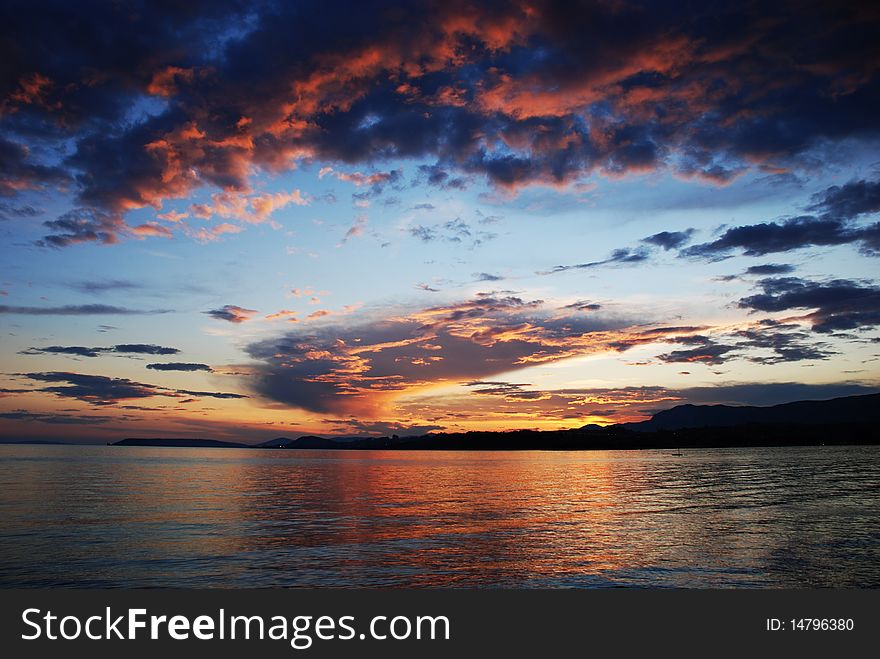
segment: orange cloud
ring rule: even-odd
[[[155,223],[149,222],[131,228],[131,233],[140,238],[153,237],[173,238],[173,233],[166,227]]]
[[[286,320],[289,322],[298,322],[298,319],[296,318],[297,312],[290,310],[282,310],[264,317],[268,320]]]
[[[309,200],[299,189],[287,192],[252,194],[229,191],[212,194],[210,204],[192,204],[189,211],[196,217],[202,219],[210,219],[216,215],[227,219],[231,218],[253,224],[264,223],[275,211],[290,205],[304,206],[310,204]]]
[[[228,223],[221,223],[208,228],[201,228],[191,232],[192,237],[199,242],[204,243],[212,242],[218,239],[221,235],[228,234],[235,234],[243,231],[242,227]]]
[[[194,79],[195,71],[192,69],[186,69],[174,66],[169,66],[154,73],[152,78],[147,87],[147,92],[152,95],[157,95],[167,97],[171,96],[177,93],[177,87],[179,83],[186,83],[190,82]]]

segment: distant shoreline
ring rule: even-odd
[[[402,451],[423,450],[625,450],[775,447],[863,445],[880,445],[880,432],[876,427],[863,424],[824,425],[752,425],[696,428],[671,431],[639,432],[614,426],[573,430],[541,431],[481,432],[364,438],[339,440],[308,436],[295,439],[281,438],[254,445],[195,439],[133,438],[125,439],[109,444],[115,446],[271,449],[280,450],[393,450]]]
[[[207,438],[128,438],[107,443],[114,446],[312,450],[623,450],[807,446],[880,445],[880,393],[819,401],[801,401],[766,407],[711,405],[681,405],[657,413],[648,421],[602,426],[591,424],[579,428],[550,431],[527,430],[439,433],[405,436],[327,438],[311,435],[295,438],[281,437],[255,444],[229,442]],[[24,439],[18,444],[51,444],[64,443]]]

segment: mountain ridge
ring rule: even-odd
[[[649,421],[601,426],[589,424],[580,428],[554,431],[519,430],[507,431],[474,431],[459,433],[430,433],[425,435],[334,439],[308,435],[295,438],[279,437],[256,444],[245,444],[206,439],[149,439],[127,438],[111,444],[119,446],[154,446],[177,447],[348,450],[516,450],[554,449],[563,450],[676,448],[869,444],[880,444],[880,393],[816,401],[797,401],[770,406],[681,405],[656,413]]]

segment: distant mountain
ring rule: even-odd
[[[228,442],[210,439],[198,439],[176,438],[167,439],[161,438],[127,438],[111,444],[115,446],[168,447],[215,448],[250,448],[253,446],[247,444]]]
[[[290,438],[281,437],[270,440],[254,445],[255,448],[289,448],[291,444],[295,442],[295,440]]]
[[[332,439],[327,439],[315,436],[303,436],[296,439],[286,438],[276,438],[253,446],[257,448],[297,448],[316,449],[337,448],[342,442]]]
[[[250,445],[206,439],[124,439],[113,445],[166,447],[347,450],[600,450],[839,445],[880,445],[880,393],[821,401],[802,401],[766,407],[713,405],[682,405],[656,413],[650,421],[604,426],[590,424],[580,428],[554,431],[519,430],[513,431],[477,431],[457,433],[432,433],[427,435],[330,439],[314,436],[280,437],[254,445]]]
[[[681,405],[657,413],[649,421],[621,424],[624,429],[646,432],[664,430],[677,430],[689,428],[728,427],[757,424],[816,425],[863,423],[880,423],[880,394],[870,394],[819,401],[801,401],[776,405],[768,407],[713,405]]]

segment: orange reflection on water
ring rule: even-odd
[[[877,582],[876,540],[868,536],[880,517],[875,491],[880,479],[877,449],[854,447],[663,452],[391,452],[125,448],[121,447],[3,447],[5,460],[0,461],[0,509],[6,522],[0,534],[0,557],[10,568],[0,580],[5,585],[445,586],[760,585],[863,585]]]

